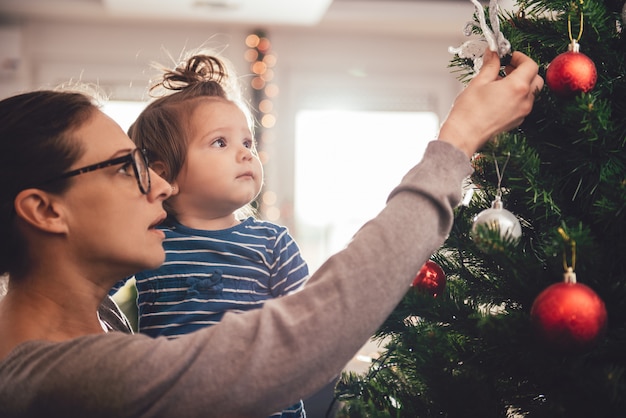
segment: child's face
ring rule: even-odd
[[[259,193],[263,180],[262,166],[257,154],[255,142],[244,114],[234,103],[220,99],[211,99],[198,104],[191,116],[191,133],[186,160],[176,180],[179,192],[174,203],[176,212],[203,217],[214,217],[225,216],[250,203]]]

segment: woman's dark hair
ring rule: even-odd
[[[15,227],[14,199],[20,191],[32,187],[36,187],[57,193],[62,192],[68,185],[67,181],[54,182],[41,186],[46,181],[56,177],[67,171],[83,152],[78,141],[73,141],[70,135],[92,116],[97,107],[89,96],[80,93],[45,90],[21,94],[0,101],[0,274],[13,272],[24,267],[25,247]]]

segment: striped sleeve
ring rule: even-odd
[[[276,297],[296,291],[304,285],[309,276],[308,266],[302,257],[299,247],[286,228],[281,227],[275,243],[275,250],[274,248],[275,259],[271,267],[271,275],[270,279],[271,287],[271,293]]]

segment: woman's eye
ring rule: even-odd
[[[133,167],[132,162],[128,162],[121,166],[118,170],[119,173],[124,174],[129,176],[133,176],[134,175],[133,171]]]

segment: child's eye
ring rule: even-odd
[[[256,147],[256,141],[251,139],[249,140],[244,140],[244,146],[249,149],[255,149]]]
[[[217,138],[216,140],[212,142],[211,146],[216,147],[222,148],[226,146],[226,142],[224,138]]]

